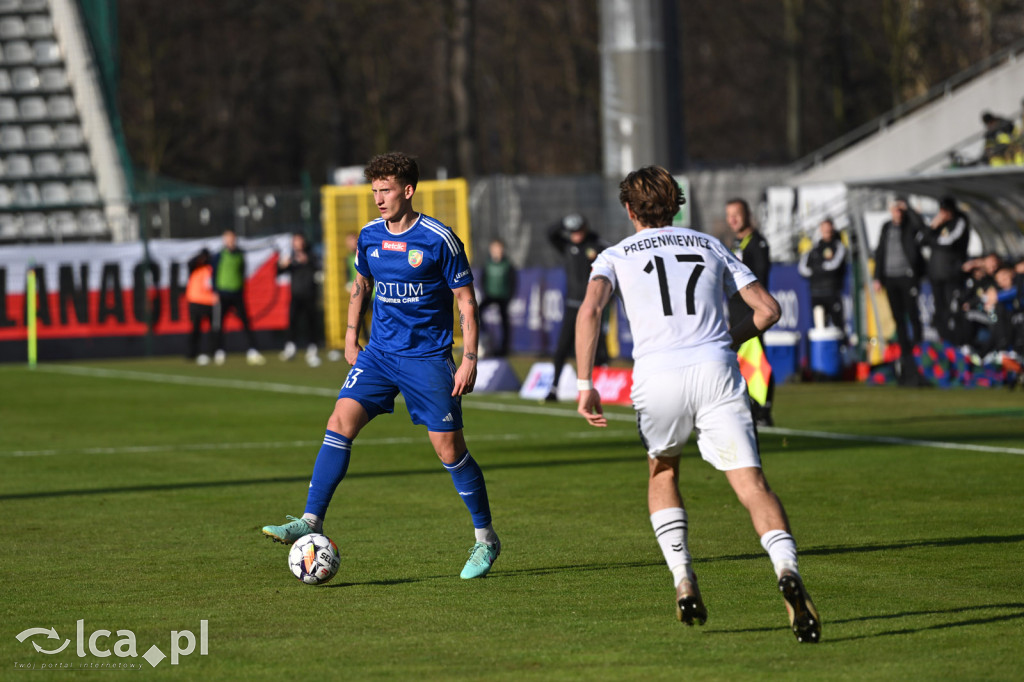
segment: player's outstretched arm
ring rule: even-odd
[[[473,285],[469,285],[452,290],[459,310],[459,320],[463,338],[463,357],[455,376],[453,396],[464,395],[472,392],[474,388],[477,374],[479,327],[479,313]]]
[[[764,287],[759,281],[754,281],[739,291],[744,302],[754,311],[751,315],[733,325],[729,331],[732,341],[731,347],[736,350],[746,341],[761,334],[775,324],[781,316],[781,308],[778,302]]]
[[[362,348],[358,341],[360,329],[366,308],[369,304],[373,285],[373,280],[357,272],[352,287],[350,296],[345,343],[345,356],[350,365],[354,365]]]
[[[578,394],[578,412],[593,426],[602,427],[607,426],[607,420],[604,416],[598,392],[592,388],[583,388],[586,382],[592,382],[594,360],[598,343],[602,313],[611,296],[613,289],[610,281],[602,276],[597,276],[588,283],[585,299],[578,312],[576,324],[576,353],[578,382],[581,389]]]

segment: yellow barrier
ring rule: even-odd
[[[322,188],[324,256],[324,309],[326,342],[328,347],[343,350],[349,298],[346,286],[348,275],[348,249],[345,242],[345,234],[357,232],[370,221],[379,217],[369,184],[351,186],[326,186]],[[435,218],[453,229],[465,246],[468,258],[472,253],[468,201],[468,184],[464,178],[440,181],[419,181],[413,201],[414,209]],[[455,345],[461,346],[461,331],[456,327]]]

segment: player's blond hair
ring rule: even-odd
[[[650,227],[660,227],[670,225],[679,208],[685,201],[681,188],[671,174],[664,168],[657,166],[646,166],[628,174],[620,184],[619,200],[624,206],[628,203],[633,213],[643,226]]]
[[[413,157],[401,152],[389,152],[372,157],[364,172],[366,179],[370,182],[393,178],[403,187],[409,185],[415,188],[419,178],[419,171],[417,163]]]

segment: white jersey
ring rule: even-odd
[[[633,355],[638,371],[643,364],[680,367],[711,361],[735,362],[735,353],[731,350],[723,296],[730,297],[756,279],[751,270],[714,237],[687,228],[664,227],[644,229],[602,252],[593,263],[590,278],[605,277],[620,290],[634,343]]]

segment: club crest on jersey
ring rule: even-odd
[[[408,252],[408,259],[409,265],[415,268],[419,266],[423,261],[423,251],[415,249]]]
[[[407,249],[407,242],[402,242],[396,241],[384,240],[382,243],[382,248],[386,251],[392,251],[405,252]]]

